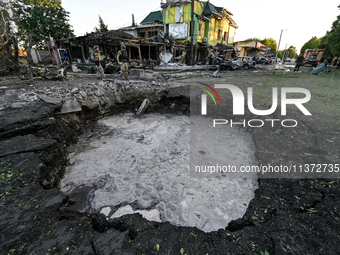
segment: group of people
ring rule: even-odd
[[[119,66],[120,64],[121,72],[121,79],[123,76],[124,75],[126,80],[128,80],[128,66],[129,58],[128,54],[126,50],[126,46],[125,45],[121,45],[121,49],[117,54],[117,61]],[[101,79],[104,78],[104,70],[102,66],[101,62],[103,59],[98,45],[94,45],[94,51],[92,54],[92,59],[94,60],[95,64],[97,67],[97,78]],[[70,66],[69,65],[69,58],[66,50],[62,50],[64,51],[61,53],[62,61],[63,59],[62,65]]]
[[[329,65],[337,66],[340,67],[340,62],[337,56],[333,57],[335,58],[331,57],[330,57],[325,60],[320,61],[323,63],[324,62],[326,66]],[[303,54],[301,54],[297,57],[296,61],[296,65],[294,69],[294,73],[296,71],[299,71],[300,66],[303,64],[304,58]]]
[[[129,58],[128,54],[126,50],[126,46],[125,45],[121,45],[121,49],[117,54],[117,62],[121,69],[121,78],[122,78],[124,74],[126,80],[128,80],[128,66]],[[97,67],[97,78],[98,78],[102,79],[104,76],[104,70],[101,63],[102,59],[102,56],[98,45],[95,45],[94,47],[93,58],[94,62],[95,60],[95,64]]]
[[[128,80],[129,66],[129,56],[126,50],[126,46],[125,45],[121,45],[120,47],[120,51],[118,51],[117,56],[117,62],[119,66],[120,64],[120,69],[121,71],[120,76],[122,79],[124,74],[126,80]],[[101,63],[102,59],[102,55],[99,49],[99,45],[94,45],[93,59],[97,67],[97,78],[99,79],[103,79],[104,77],[104,70]]]
[[[339,66],[340,64],[339,60],[337,56],[336,56],[333,58],[331,57],[326,60],[326,61],[328,65]]]

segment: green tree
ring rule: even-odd
[[[49,40],[50,36],[55,39],[59,39],[63,37],[74,36],[70,25],[68,22],[69,13],[61,6],[61,0],[13,0],[13,9],[15,21],[18,28],[18,33],[21,40],[24,44],[25,48],[27,48],[29,43],[38,47],[45,46],[45,41]]]
[[[289,56],[291,58],[296,58],[298,54],[295,46],[291,45],[287,50],[288,54],[287,56]]]
[[[18,40],[15,34],[14,23],[10,13],[11,6],[9,2],[0,1],[0,6],[0,71],[3,72],[13,71],[17,74],[20,79],[21,77],[19,63],[19,59],[18,57],[19,53]]]
[[[279,57],[282,61],[283,57],[283,54],[284,50],[279,50],[278,55],[278,59]]]
[[[108,31],[108,25],[105,25],[105,24],[102,19],[100,15],[99,16],[99,28],[95,27],[95,32],[104,32]]]
[[[328,30],[325,36],[321,38],[321,41],[319,47],[320,49],[324,49],[325,51],[323,55],[323,58],[327,58],[331,56],[332,56],[331,50],[331,46],[329,45],[328,40],[329,31]]]
[[[330,47],[330,49],[331,53],[335,56],[340,56],[340,15],[338,15],[336,20],[333,22],[331,31],[329,33],[327,36],[327,41]],[[337,7],[340,8],[340,5]]]
[[[313,37],[307,42],[303,45],[300,51],[300,53],[304,53],[306,49],[318,49],[320,48],[321,40],[322,39],[320,39],[315,36]]]
[[[270,38],[266,38],[262,39],[258,38],[254,37],[256,38],[250,38],[247,40],[254,40],[260,42],[261,44],[268,45],[270,49],[271,47],[271,52],[272,54],[276,54],[277,47],[277,43],[275,39],[268,37]]]
[[[277,43],[275,39],[271,38],[266,38],[262,40],[261,43],[265,45],[267,45],[271,48],[271,52],[272,54],[276,54],[277,47]]]

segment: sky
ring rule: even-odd
[[[336,7],[340,5],[340,0],[327,0],[318,2],[307,0],[286,0],[282,1],[264,0],[212,0],[209,2],[216,6],[226,8],[229,12],[233,13],[233,18],[239,27],[236,31],[235,41],[240,41],[255,37],[262,39],[272,37],[279,43],[280,34],[282,29],[288,29],[283,31],[280,46],[280,50],[291,45],[295,46],[299,52],[304,43],[314,36],[321,37],[325,35],[331,28],[333,22],[340,13],[340,9]],[[130,26],[132,22],[132,13],[138,25],[151,11],[160,10],[160,4],[161,0],[127,0],[123,1],[111,0],[62,0],[62,5],[64,9],[70,13],[70,23],[73,27],[76,36],[84,35],[87,32],[92,32],[99,23],[99,14],[110,30],[126,26]]]

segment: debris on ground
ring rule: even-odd
[[[326,71],[326,64],[324,63],[322,64],[321,65],[317,67],[312,69],[309,73],[310,74],[324,74]]]

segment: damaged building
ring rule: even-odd
[[[61,64],[62,60],[61,55],[62,51],[66,50],[72,63],[77,63],[78,66],[94,66],[91,58],[94,45],[98,45],[103,57],[103,66],[110,64],[115,64],[117,54],[120,49],[120,45],[123,44],[127,47],[127,51],[129,55],[130,65],[136,67],[151,67],[161,64],[161,60],[165,62],[175,62],[181,65],[189,64],[191,62],[189,53],[193,45],[193,59],[192,63],[206,63],[206,59],[211,51],[218,52],[226,58],[233,58],[233,46],[235,31],[238,27],[232,18],[233,14],[223,7],[219,7],[215,6],[209,2],[199,1],[169,0],[161,4],[162,11],[150,12],[148,16],[138,26],[132,19],[132,26],[100,33],[90,33],[83,36],[72,38],[65,38],[54,42],[52,41],[48,43],[51,58],[53,63],[57,64]],[[191,6],[194,5],[194,19],[191,18]],[[191,25],[193,28],[193,36],[190,30]]]
[[[183,0],[167,0],[166,2],[161,4],[163,12],[163,21],[166,33],[171,35],[177,42],[186,43],[191,43],[191,37],[190,24],[193,23],[193,40],[195,56],[195,62],[204,61],[210,51],[213,50],[218,51],[225,54],[227,59],[232,57],[235,32],[238,27],[234,20],[232,18],[233,14],[223,7],[218,7],[209,2],[199,1],[194,1],[194,20],[191,19],[191,1]]]
[[[91,65],[92,61],[92,54],[94,50],[94,45],[98,45],[103,57],[103,65],[110,63],[115,63],[118,51],[120,50],[120,45],[124,44],[127,48],[127,51],[129,55],[130,62],[136,66],[148,65],[149,66],[155,65],[158,59],[158,55],[161,51],[166,48],[170,41],[164,42],[163,38],[152,37],[152,39],[135,37],[122,31],[115,30],[98,33],[91,33],[83,36],[58,40],[53,44],[49,44],[52,60],[59,65],[61,62],[61,57],[60,55],[63,50],[67,51],[72,63],[78,63],[77,66],[85,65]]]
[[[271,50],[268,46],[261,43],[255,40],[245,40],[247,41],[242,41],[234,42],[234,50],[239,54],[237,55],[241,57],[243,56],[256,57],[256,56]]]

